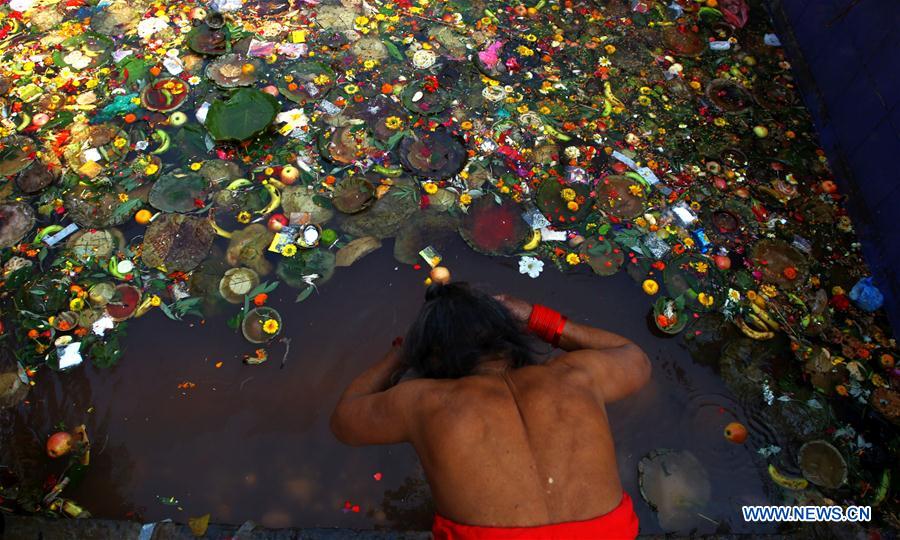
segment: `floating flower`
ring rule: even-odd
[[[698,300],[700,304],[706,307],[712,306],[714,302],[714,298],[713,296],[703,292],[698,294]]]
[[[655,295],[659,290],[659,286],[657,282],[652,279],[646,279],[642,284],[642,288],[645,293],[649,295]]]
[[[522,256],[519,262],[519,270],[521,274],[526,274],[532,278],[537,278],[543,270],[544,262],[535,257],[527,256]]]
[[[396,116],[390,116],[385,119],[385,126],[389,129],[394,130],[399,129],[402,125],[402,119]]]
[[[118,197],[121,203],[122,202],[124,203],[129,201],[129,197],[127,193],[119,193]]]
[[[425,192],[431,195],[435,194],[438,190],[439,189],[436,183],[432,182],[425,182],[423,185]]]
[[[69,306],[70,310],[75,311],[79,311],[83,309],[85,304],[83,298],[75,298],[69,301]]]
[[[349,95],[353,95],[359,92],[359,87],[357,85],[353,84],[349,84],[345,86],[344,87],[344,91]]]
[[[247,211],[241,211],[237,216],[237,220],[239,223],[246,224],[250,222],[252,218],[252,215]]]
[[[278,332],[279,328],[279,324],[276,320],[272,319],[267,319],[263,324],[263,331],[268,334],[273,335]]]
[[[297,246],[294,244],[287,244],[281,248],[281,254],[286,257],[293,257],[297,252]]]
[[[460,204],[464,206],[470,205],[472,201],[472,197],[468,193],[464,193],[460,195],[459,200]]]
[[[155,174],[159,171],[159,166],[154,163],[150,163],[145,169],[144,172],[146,175],[151,176]]]
[[[566,257],[566,262],[571,265],[575,265],[580,264],[581,260],[578,254],[573,253],[569,253]]]
[[[151,306],[155,307],[159,307],[162,303],[161,298],[157,295],[152,295],[150,299],[150,302]]]
[[[579,204],[575,201],[569,201],[567,204],[568,211],[569,210],[573,212],[577,212],[579,209]]]
[[[254,305],[259,306],[263,306],[266,302],[268,299],[268,295],[265,293],[260,293],[255,296],[254,295],[253,301]]]

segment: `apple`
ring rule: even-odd
[[[262,91],[274,97],[278,97],[279,91],[277,87],[273,85],[268,85],[264,87],[263,86]]]
[[[764,126],[760,125],[756,125],[753,129],[754,134],[759,138],[764,138],[768,136],[769,132],[768,128]]]
[[[430,276],[433,282],[441,284],[446,284],[450,282],[451,276],[450,271],[446,267],[440,266],[436,266],[430,271]]]
[[[730,269],[731,265],[731,259],[726,255],[716,255],[712,257],[717,268],[722,271]]]
[[[184,125],[188,119],[187,115],[184,112],[178,111],[171,114],[169,118],[169,123],[176,127]]]
[[[280,178],[283,183],[287,185],[292,185],[299,179],[300,173],[299,169],[291,165],[286,165],[281,169]]]
[[[269,219],[267,223],[267,227],[269,231],[276,233],[282,230],[284,226],[288,225],[288,219],[282,214],[273,214]]]
[[[50,436],[46,444],[47,453],[51,458],[55,458],[63,456],[67,454],[72,450],[73,442],[73,438],[71,434],[67,432],[57,432]]]

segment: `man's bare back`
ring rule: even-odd
[[[591,389],[588,378],[557,360],[545,366],[531,366],[512,371],[481,374],[450,381],[430,381],[422,385],[422,406],[418,411],[411,442],[415,447],[431,486],[436,505],[441,515],[460,523],[526,526],[584,520],[605,514],[617,506],[622,497],[613,444],[603,403]]]
[[[643,386],[649,377],[649,361],[640,348],[623,337],[595,328],[568,322],[558,345],[568,352],[544,364],[511,369],[506,358],[484,358],[467,377],[439,379],[418,378],[390,386],[390,374],[399,366],[400,348],[394,347],[381,362],[356,379],[343,395],[332,418],[332,429],[340,440],[354,445],[408,442],[414,446],[425,470],[439,514],[457,523],[496,527],[525,527],[587,520],[601,516],[616,508],[623,496],[605,404],[626,396]],[[518,320],[526,319],[531,306],[519,300],[503,298],[503,303]]]

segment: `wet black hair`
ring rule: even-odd
[[[534,352],[530,339],[523,331],[520,324],[505,306],[491,296],[474,288],[463,282],[456,282],[447,285],[431,284],[426,291],[425,302],[405,337],[402,354],[406,364],[425,378],[460,378],[471,374],[482,361],[500,357],[509,360],[511,369],[535,363]]]

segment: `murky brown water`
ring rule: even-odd
[[[83,483],[68,493],[96,516],[112,518],[136,517],[148,521],[170,518],[179,521],[209,512],[214,521],[239,523],[250,518],[269,526],[312,526],[425,528],[431,520],[414,452],[406,446],[351,448],[340,445],[328,431],[328,418],[337,397],[350,380],[385,351],[393,336],[402,334],[421,304],[423,273],[395,263],[388,244],[355,265],[341,270],[320,291],[301,304],[293,304],[294,291],[277,290],[272,301],[285,318],[285,335],[293,340],[285,367],[280,367],[282,346],[274,346],[267,364],[247,367],[240,359],[254,348],[226,327],[223,318],[192,325],[173,322],[156,312],[131,323],[124,360],[115,369],[98,370],[88,365],[65,375],[42,370],[28,405],[21,406],[15,419],[22,439],[46,437],[61,420],[69,427],[85,421],[94,442],[93,464]],[[697,521],[698,532],[733,531],[762,530],[741,521],[740,505],[765,503],[761,470],[753,464],[753,437],[744,447],[731,444],[722,437],[723,426],[733,420],[748,421],[713,370],[694,363],[679,340],[656,337],[646,325],[649,301],[624,272],[606,279],[585,273],[564,275],[549,266],[536,281],[519,274],[517,259],[494,259],[475,254],[459,242],[443,254],[456,279],[469,281],[493,292],[506,292],[559,308],[574,319],[622,333],[640,343],[653,359],[653,379],[641,393],[609,408],[625,489],[634,497],[643,533],[661,532],[653,512],[638,495],[637,462],[653,448],[690,449],[708,467],[713,498]],[[179,507],[163,505],[156,496],[178,498]],[[346,500],[361,507],[359,513],[343,511]],[[186,381],[197,385],[191,389],[178,389]]]

